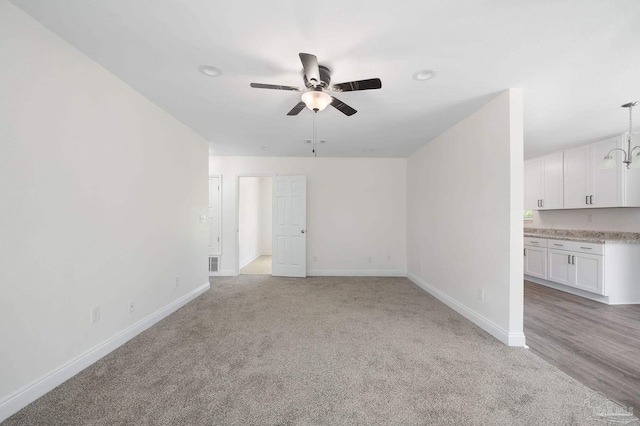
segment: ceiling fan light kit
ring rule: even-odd
[[[318,90],[310,90],[303,93],[301,97],[302,101],[309,109],[315,112],[321,111],[325,109],[332,101],[332,97],[322,91]]]
[[[381,80],[378,78],[341,83],[331,86],[331,71],[327,67],[318,64],[317,57],[314,55],[306,53],[298,53],[304,69],[303,80],[306,88],[304,90],[297,87],[257,83],[251,83],[250,87],[255,88],[303,92],[301,96],[301,100],[287,115],[293,116],[298,114],[303,110],[305,106],[316,113],[325,109],[329,104],[348,116],[355,114],[356,110],[333,96],[328,94],[326,91],[338,92],[344,92],[380,89],[382,86]]]
[[[624,158],[623,163],[626,164],[627,168],[633,168],[635,169],[640,168],[640,145],[632,147],[632,139],[633,135],[632,130],[632,111],[633,107],[638,105],[640,102],[634,101],[622,105],[621,107],[629,109],[629,130],[627,134],[627,149],[615,148],[609,151],[602,161],[598,164],[597,168],[601,170],[614,169],[617,167],[617,163],[611,154],[615,151],[622,151],[624,154]],[[639,151],[634,156],[635,150]]]

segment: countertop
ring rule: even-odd
[[[586,242],[595,243],[623,243],[640,244],[640,233],[628,232],[597,231],[575,230],[547,229],[539,228],[524,228],[524,236],[527,237]]]

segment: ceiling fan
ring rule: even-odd
[[[304,73],[303,77],[306,88],[301,90],[299,87],[254,83],[249,84],[254,88],[294,91],[302,92],[301,101],[286,115],[293,116],[299,114],[306,106],[313,111],[317,112],[325,109],[329,104],[348,116],[354,115],[357,111],[348,105],[327,93],[327,91],[338,92],[343,92],[379,89],[382,87],[381,79],[377,78],[341,83],[330,86],[331,78],[331,71],[326,67],[322,65],[318,65],[317,56],[306,53],[298,53],[304,69]]]

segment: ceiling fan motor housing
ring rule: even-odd
[[[331,80],[331,73],[329,69],[323,65],[319,65],[318,68],[319,68],[320,82],[315,84],[309,81],[306,75],[304,75],[304,82],[306,87],[309,88],[320,87],[324,89],[329,87]]]

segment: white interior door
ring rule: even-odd
[[[273,221],[272,236],[273,240],[272,247],[272,276],[306,277],[306,176],[275,176],[273,180]]]

